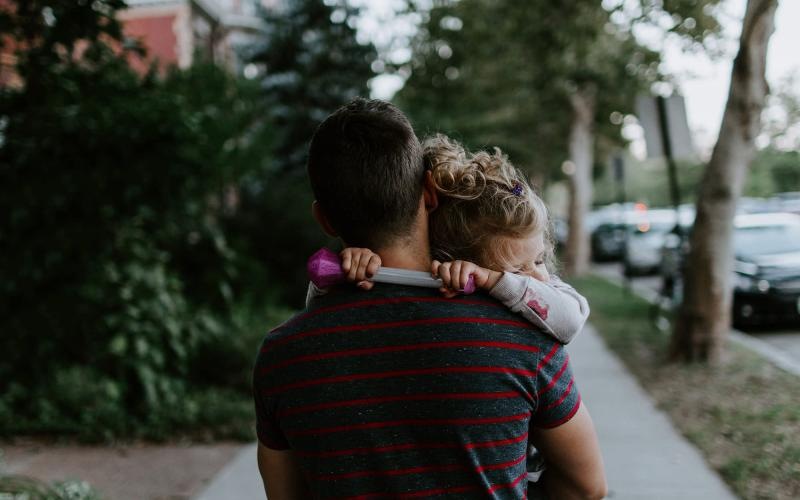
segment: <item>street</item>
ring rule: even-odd
[[[742,332],[749,336],[766,343],[796,363],[800,364],[800,327],[787,329],[782,328],[751,330]],[[652,276],[633,277],[630,281],[630,286],[638,293],[646,297],[653,298],[657,297],[661,284],[661,278],[656,275]],[[597,274],[620,282],[624,280],[621,263],[606,263],[600,264],[594,263],[593,268]]]

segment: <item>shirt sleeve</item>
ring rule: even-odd
[[[256,433],[259,441],[268,448],[276,450],[286,450],[291,448],[291,447],[284,433],[281,429],[277,416],[277,401],[272,397],[267,397],[263,395],[263,379],[260,375],[262,368],[262,359],[259,355],[259,359],[256,364],[253,375],[253,393],[255,405],[256,423]]]
[[[569,343],[582,329],[589,314],[588,301],[572,287],[553,275],[548,283],[528,276],[505,272],[502,277],[490,291],[491,295],[502,302],[512,311],[521,315],[527,320],[564,344]]]
[[[562,425],[570,420],[578,410],[581,400],[579,392],[574,380],[567,352],[561,344],[555,343],[550,349],[540,357],[537,367],[536,386],[536,410],[532,420],[532,426],[542,428],[553,428]]]

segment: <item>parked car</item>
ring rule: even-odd
[[[626,276],[653,274],[658,273],[661,266],[663,257],[662,250],[670,234],[677,234],[676,231],[685,231],[686,227],[690,226],[694,218],[694,208],[690,206],[681,206],[677,217],[676,211],[671,209],[658,209],[639,213],[637,223],[630,226],[625,240],[622,260]]]
[[[736,326],[746,327],[768,324],[800,322],[800,216],[787,213],[740,215],[736,217],[733,238],[735,261],[733,319]]]
[[[630,224],[622,222],[607,222],[599,225],[591,235],[591,247],[593,260],[600,262],[616,261],[622,257],[624,250],[624,245],[627,231],[629,230]]]
[[[800,215],[778,212],[772,213],[740,214],[735,217],[733,237],[734,262],[732,319],[736,328],[800,323]],[[682,268],[688,248],[688,241],[684,240],[681,247],[679,239],[668,237],[662,252],[661,274],[663,281],[663,294],[679,303],[683,296]]]
[[[594,261],[601,262],[616,261],[622,258],[624,251],[624,244],[627,232],[636,222],[636,211],[647,210],[644,204],[625,203],[627,204],[615,204],[600,208],[590,213],[587,226],[590,230],[592,257]]]

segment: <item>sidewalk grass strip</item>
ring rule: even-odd
[[[728,343],[725,357],[720,366],[710,367],[698,364],[671,364],[665,361],[669,337],[658,331],[648,318],[649,304],[629,291],[600,277],[591,276],[573,280],[573,285],[587,297],[592,310],[590,318],[608,345],[623,361],[663,411],[668,414],[676,427],[701,450],[707,460],[739,496],[745,499],[786,500],[800,498],[800,378],[776,367],[754,352],[735,344]]]

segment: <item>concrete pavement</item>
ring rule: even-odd
[[[609,486],[609,498],[631,500],[720,500],[736,498],[690,443],[673,428],[666,415],[656,408],[653,402],[618,359],[609,350],[590,324],[568,347],[578,387],[594,421],[603,454]]]
[[[256,458],[256,443],[242,447],[230,463],[221,470],[201,493],[193,498],[193,500],[262,500],[267,499],[259,473]]]
[[[609,486],[609,498],[624,500],[726,500],[736,498],[716,474],[709,467],[695,448],[673,428],[666,415],[656,409],[652,401],[617,358],[609,351],[594,329],[589,325],[568,347],[576,377],[584,401],[591,413],[597,430],[605,463]],[[195,500],[245,500],[265,498],[257,470],[254,444],[242,448],[231,463],[222,470]]]

